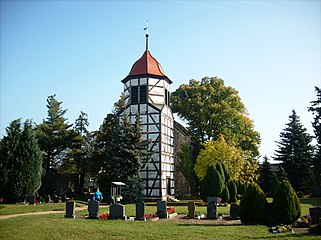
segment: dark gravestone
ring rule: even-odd
[[[65,218],[75,218],[75,202],[73,201],[69,201],[67,202],[66,203],[66,213]]]
[[[208,197],[207,200],[208,204],[207,205],[207,219],[217,219],[217,198],[215,197]]]
[[[50,195],[46,195],[45,198],[45,203],[50,203],[51,200]]]
[[[239,219],[239,207],[236,203],[232,203],[230,206],[230,219],[235,220]]]
[[[317,207],[313,208],[309,208],[309,212],[311,219],[311,224],[318,224],[320,222],[321,214],[321,209],[320,207]]]
[[[27,197],[27,201],[30,205],[34,205],[35,204],[36,196],[29,196]]]
[[[59,201],[59,199],[57,195],[55,194],[53,197],[53,199],[54,203],[58,203]]]
[[[110,207],[110,219],[126,219],[125,212],[125,206],[121,204],[115,203],[117,204],[112,204]]]
[[[137,202],[136,205],[136,216],[135,220],[145,220],[145,203],[141,200]]]
[[[188,218],[193,219],[195,218],[195,202],[189,202],[188,205]]]
[[[91,200],[90,202],[89,200],[88,206],[89,218],[96,218],[98,217],[99,207],[99,202],[95,200]]]
[[[165,201],[158,201],[157,204],[157,213],[156,213],[159,218],[168,218],[167,209],[167,202]]]

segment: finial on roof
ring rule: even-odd
[[[149,27],[148,26],[148,21],[146,21],[146,28],[145,26],[144,31],[147,33],[145,34],[146,40],[146,50],[148,50],[149,44],[148,40],[149,36],[148,31]]]

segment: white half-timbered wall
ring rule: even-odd
[[[169,83],[163,78],[157,79],[159,78],[143,77],[145,78],[133,78],[124,83],[124,95],[126,108],[125,112],[129,117],[132,123],[135,123],[136,113],[139,112],[140,116],[143,139],[151,140],[150,149],[153,153],[149,162],[144,169],[141,170],[140,175],[144,183],[145,187],[143,194],[147,200],[166,199],[167,195],[174,195],[174,160],[173,115],[168,105],[169,103]]]

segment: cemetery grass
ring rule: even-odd
[[[7,215],[25,213],[35,212],[52,211],[65,211],[65,203],[52,203],[48,204],[44,203],[37,205],[31,205],[20,203],[22,204],[1,204],[0,207],[0,215]],[[76,207],[79,207],[84,206],[86,205],[80,202],[76,202]]]
[[[270,234],[266,226],[258,225],[231,225],[227,226],[211,225],[198,225],[160,220],[155,222],[148,221],[144,222],[136,221],[107,220],[77,219],[66,219],[62,213],[58,214],[23,216],[0,220],[0,239],[34,239],[35,235],[39,239],[115,239],[119,240],[124,239],[212,239],[285,239],[320,239],[320,236],[308,235],[299,235],[286,233],[278,234]],[[302,215],[309,213],[309,207],[321,206],[321,199],[301,199]],[[126,216],[135,216],[135,204],[126,205]],[[178,214],[187,214],[187,206],[174,206]],[[228,214],[230,207],[219,207],[217,213]],[[147,205],[145,209],[145,213],[154,213],[156,207]],[[88,215],[88,210],[75,212],[77,216]],[[195,211],[206,212],[206,206],[199,207],[197,206]],[[110,211],[108,208],[101,208],[100,212]],[[64,210],[65,204],[60,204]],[[34,206],[24,206],[28,208]]]

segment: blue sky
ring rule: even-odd
[[[250,1],[132,1],[87,1],[83,0],[57,1],[7,1],[1,0],[0,71],[0,136],[5,135],[5,129],[11,121],[17,118],[30,119],[39,124],[47,115],[46,100],[49,95],[56,94],[57,100],[62,101],[62,107],[67,110],[66,116],[72,124],[82,110],[89,115],[90,130],[98,129],[104,118],[118,99],[123,88],[121,81],[128,74],[133,63],[143,54],[145,46],[144,27],[149,20],[150,48],[151,53],[162,65],[166,74],[172,79],[171,91],[175,90],[182,84],[187,84],[190,79],[200,79],[205,76],[217,76],[225,79],[225,84],[237,89],[255,124],[255,128],[261,135],[262,141],[260,149],[261,155],[273,156],[280,133],[284,128],[292,109],[296,110],[308,132],[313,133],[311,125],[312,115],[307,110],[312,100],[316,100],[315,86],[321,87],[321,1],[313,0],[266,1],[262,0]]]

